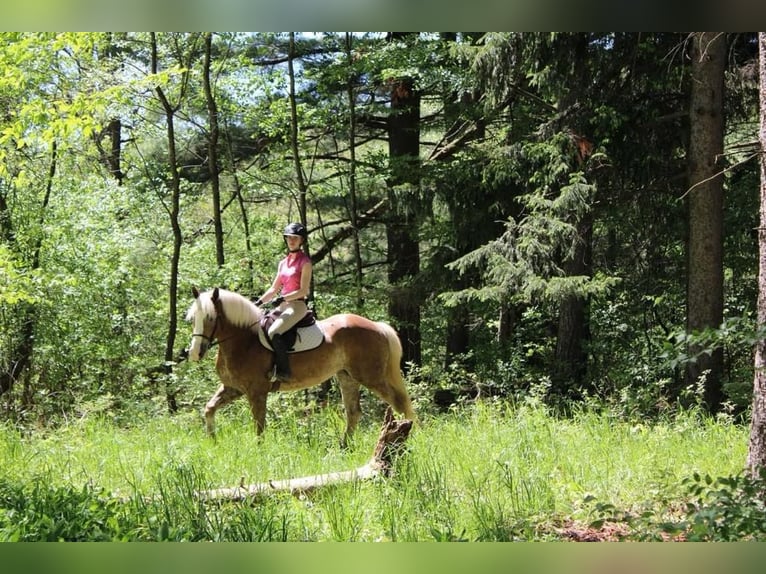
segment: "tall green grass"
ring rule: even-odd
[[[380,407],[372,404],[349,449],[339,448],[344,422],[338,406],[304,414],[299,396],[283,395],[270,398],[266,432],[260,441],[255,436],[247,407],[243,401],[219,413],[217,439],[206,437],[197,413],[135,420],[131,426],[118,426],[103,417],[86,417],[55,429],[26,433],[6,425],[0,428],[0,540],[224,540],[315,541],[536,540],[557,538],[556,526],[571,519],[586,522],[593,518],[593,501],[627,509],[669,504],[683,496],[683,481],[693,475],[728,476],[741,472],[747,452],[747,428],[690,412],[649,424],[621,421],[607,414],[587,412],[559,419],[537,404],[478,403],[443,415],[425,416],[413,431],[391,478],[331,487],[301,498],[280,494],[249,503],[202,503],[194,494],[200,490],[352,469],[369,460],[382,420]]]

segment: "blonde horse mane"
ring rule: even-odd
[[[186,315],[186,321],[192,321],[199,311],[207,317],[214,320],[217,316],[216,306],[212,295],[217,291],[223,313],[228,321],[235,326],[249,328],[255,330],[263,314],[262,310],[244,296],[228,290],[218,288],[218,289],[201,292],[190,307]]]

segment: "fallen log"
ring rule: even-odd
[[[386,412],[381,430],[371,459],[364,465],[352,470],[335,472],[298,478],[275,480],[249,485],[241,484],[235,487],[216,489],[198,492],[198,496],[203,500],[208,501],[224,500],[229,501],[242,501],[279,492],[288,492],[295,496],[303,495],[322,487],[338,484],[389,476],[392,470],[394,459],[400,447],[409,435],[413,422],[407,419],[395,420],[390,406]]]

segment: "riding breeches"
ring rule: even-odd
[[[280,304],[278,308],[281,313],[278,318],[274,321],[268,330],[268,334],[270,337],[276,334],[281,334],[287,331],[302,319],[308,312],[308,308],[304,300],[296,300],[294,301],[285,301]]]

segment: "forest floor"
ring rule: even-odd
[[[626,538],[630,533],[629,528],[625,525],[617,523],[611,523],[607,522],[597,528],[592,526],[574,521],[569,521],[555,531],[563,540],[577,542],[609,542],[620,541]]]

